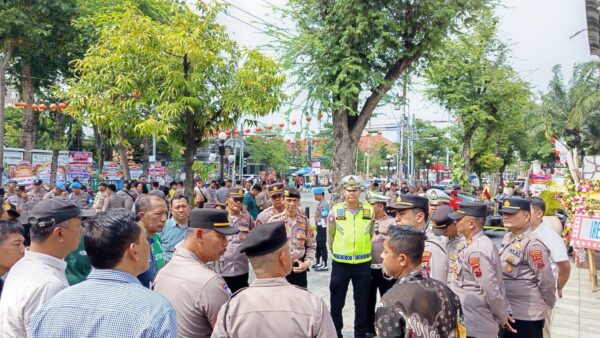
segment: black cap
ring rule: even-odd
[[[3,209],[9,214],[15,217],[20,217],[20,213],[17,211],[17,207],[14,204],[10,203],[3,203]]]
[[[25,191],[26,189],[24,185],[20,185],[18,186],[17,186],[16,190],[21,191]]]
[[[514,214],[520,211],[525,211],[530,212],[531,208],[531,203],[529,200],[521,198],[510,198],[503,201],[502,208],[498,211],[501,213]]]
[[[393,209],[420,209],[424,211],[428,211],[429,206],[428,205],[428,199],[417,195],[401,194],[396,197],[389,200],[386,210]]]
[[[296,198],[300,199],[301,197],[300,193],[296,188],[290,187],[286,187],[284,191],[284,197],[295,198]]]
[[[245,240],[240,247],[239,252],[244,253],[248,256],[259,256],[268,254],[277,250],[283,246],[288,240],[287,232],[284,221],[276,221],[278,222],[266,223],[256,227],[248,234]]]
[[[284,186],[282,183],[276,183],[268,186],[268,190],[269,196],[274,196],[279,194],[283,194]]]
[[[41,201],[32,209],[29,221],[33,227],[36,226],[40,228],[56,225],[76,217],[90,217],[95,215],[94,210],[82,209],[72,201],[60,198],[50,198]]]
[[[201,208],[195,208],[190,212],[189,221],[189,227],[194,228],[212,229],[213,230],[224,235],[232,235],[238,233],[239,229],[235,227],[232,227],[228,218],[228,214],[225,210]]]
[[[244,191],[242,188],[238,187],[231,187],[233,188],[229,188],[227,192],[227,197],[244,197]]]
[[[461,203],[457,211],[453,212],[448,215],[451,219],[459,219],[465,216],[479,217],[484,218],[487,216],[487,205],[482,203],[470,203],[464,202],[466,203]]]
[[[36,185],[42,185],[43,183],[44,182],[40,179],[36,179],[38,180],[34,180],[33,184]]]
[[[442,205],[436,208],[431,217],[432,225],[433,228],[444,228],[451,224],[454,220],[449,217],[450,213],[454,212],[454,209],[448,205]]]

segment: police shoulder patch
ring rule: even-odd
[[[469,259],[469,263],[472,272],[475,277],[478,278],[482,277],[482,272],[480,266],[480,261],[478,257],[474,257]]]
[[[529,255],[533,263],[533,265],[536,269],[540,270],[544,268],[545,266],[543,258],[542,251],[538,249],[534,249],[529,251]]]
[[[422,266],[422,270],[425,271],[429,272],[430,270],[430,266],[431,252],[427,251],[424,251],[422,255],[421,266]]]

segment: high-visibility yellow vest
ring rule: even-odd
[[[336,228],[332,248],[332,259],[337,262],[344,263],[355,264],[367,262],[371,261],[371,235],[372,219],[374,215],[374,211],[372,206],[366,203],[361,203],[358,212],[354,214],[344,208],[344,203],[337,203],[332,209]]]

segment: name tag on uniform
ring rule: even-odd
[[[336,220],[344,220],[346,219],[345,214],[345,210],[343,209],[338,209],[336,212]]]
[[[371,211],[368,209],[363,209],[363,219],[372,219]]]

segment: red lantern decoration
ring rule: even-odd
[[[267,124],[266,129],[270,131],[273,127],[272,125],[268,125]]]
[[[285,125],[282,121],[280,124],[279,122],[279,128],[283,129]]]
[[[231,133],[230,131],[225,131],[226,136],[228,137],[232,134]]]
[[[56,111],[58,107],[55,103],[51,103],[49,107],[51,111]]]
[[[323,117],[324,116],[322,112],[319,112],[318,115],[318,119],[322,119]]]
[[[257,127],[259,128],[256,128],[256,132],[258,133],[262,132],[262,128],[261,127]]]
[[[32,104],[32,110],[37,111],[39,107],[37,104]]]
[[[58,105],[58,109],[60,110],[64,110],[67,106],[67,104],[65,103],[59,103]]]
[[[292,120],[291,123],[292,125],[296,125],[297,121],[296,123],[296,120]]]
[[[39,110],[41,111],[45,111],[47,108],[48,107],[44,104],[40,104],[39,106]]]
[[[246,130],[245,128],[245,133],[248,134],[250,134],[251,130],[252,129],[247,128]]]
[[[240,131],[239,130],[235,130],[234,133],[236,136],[239,135],[240,135]]]

